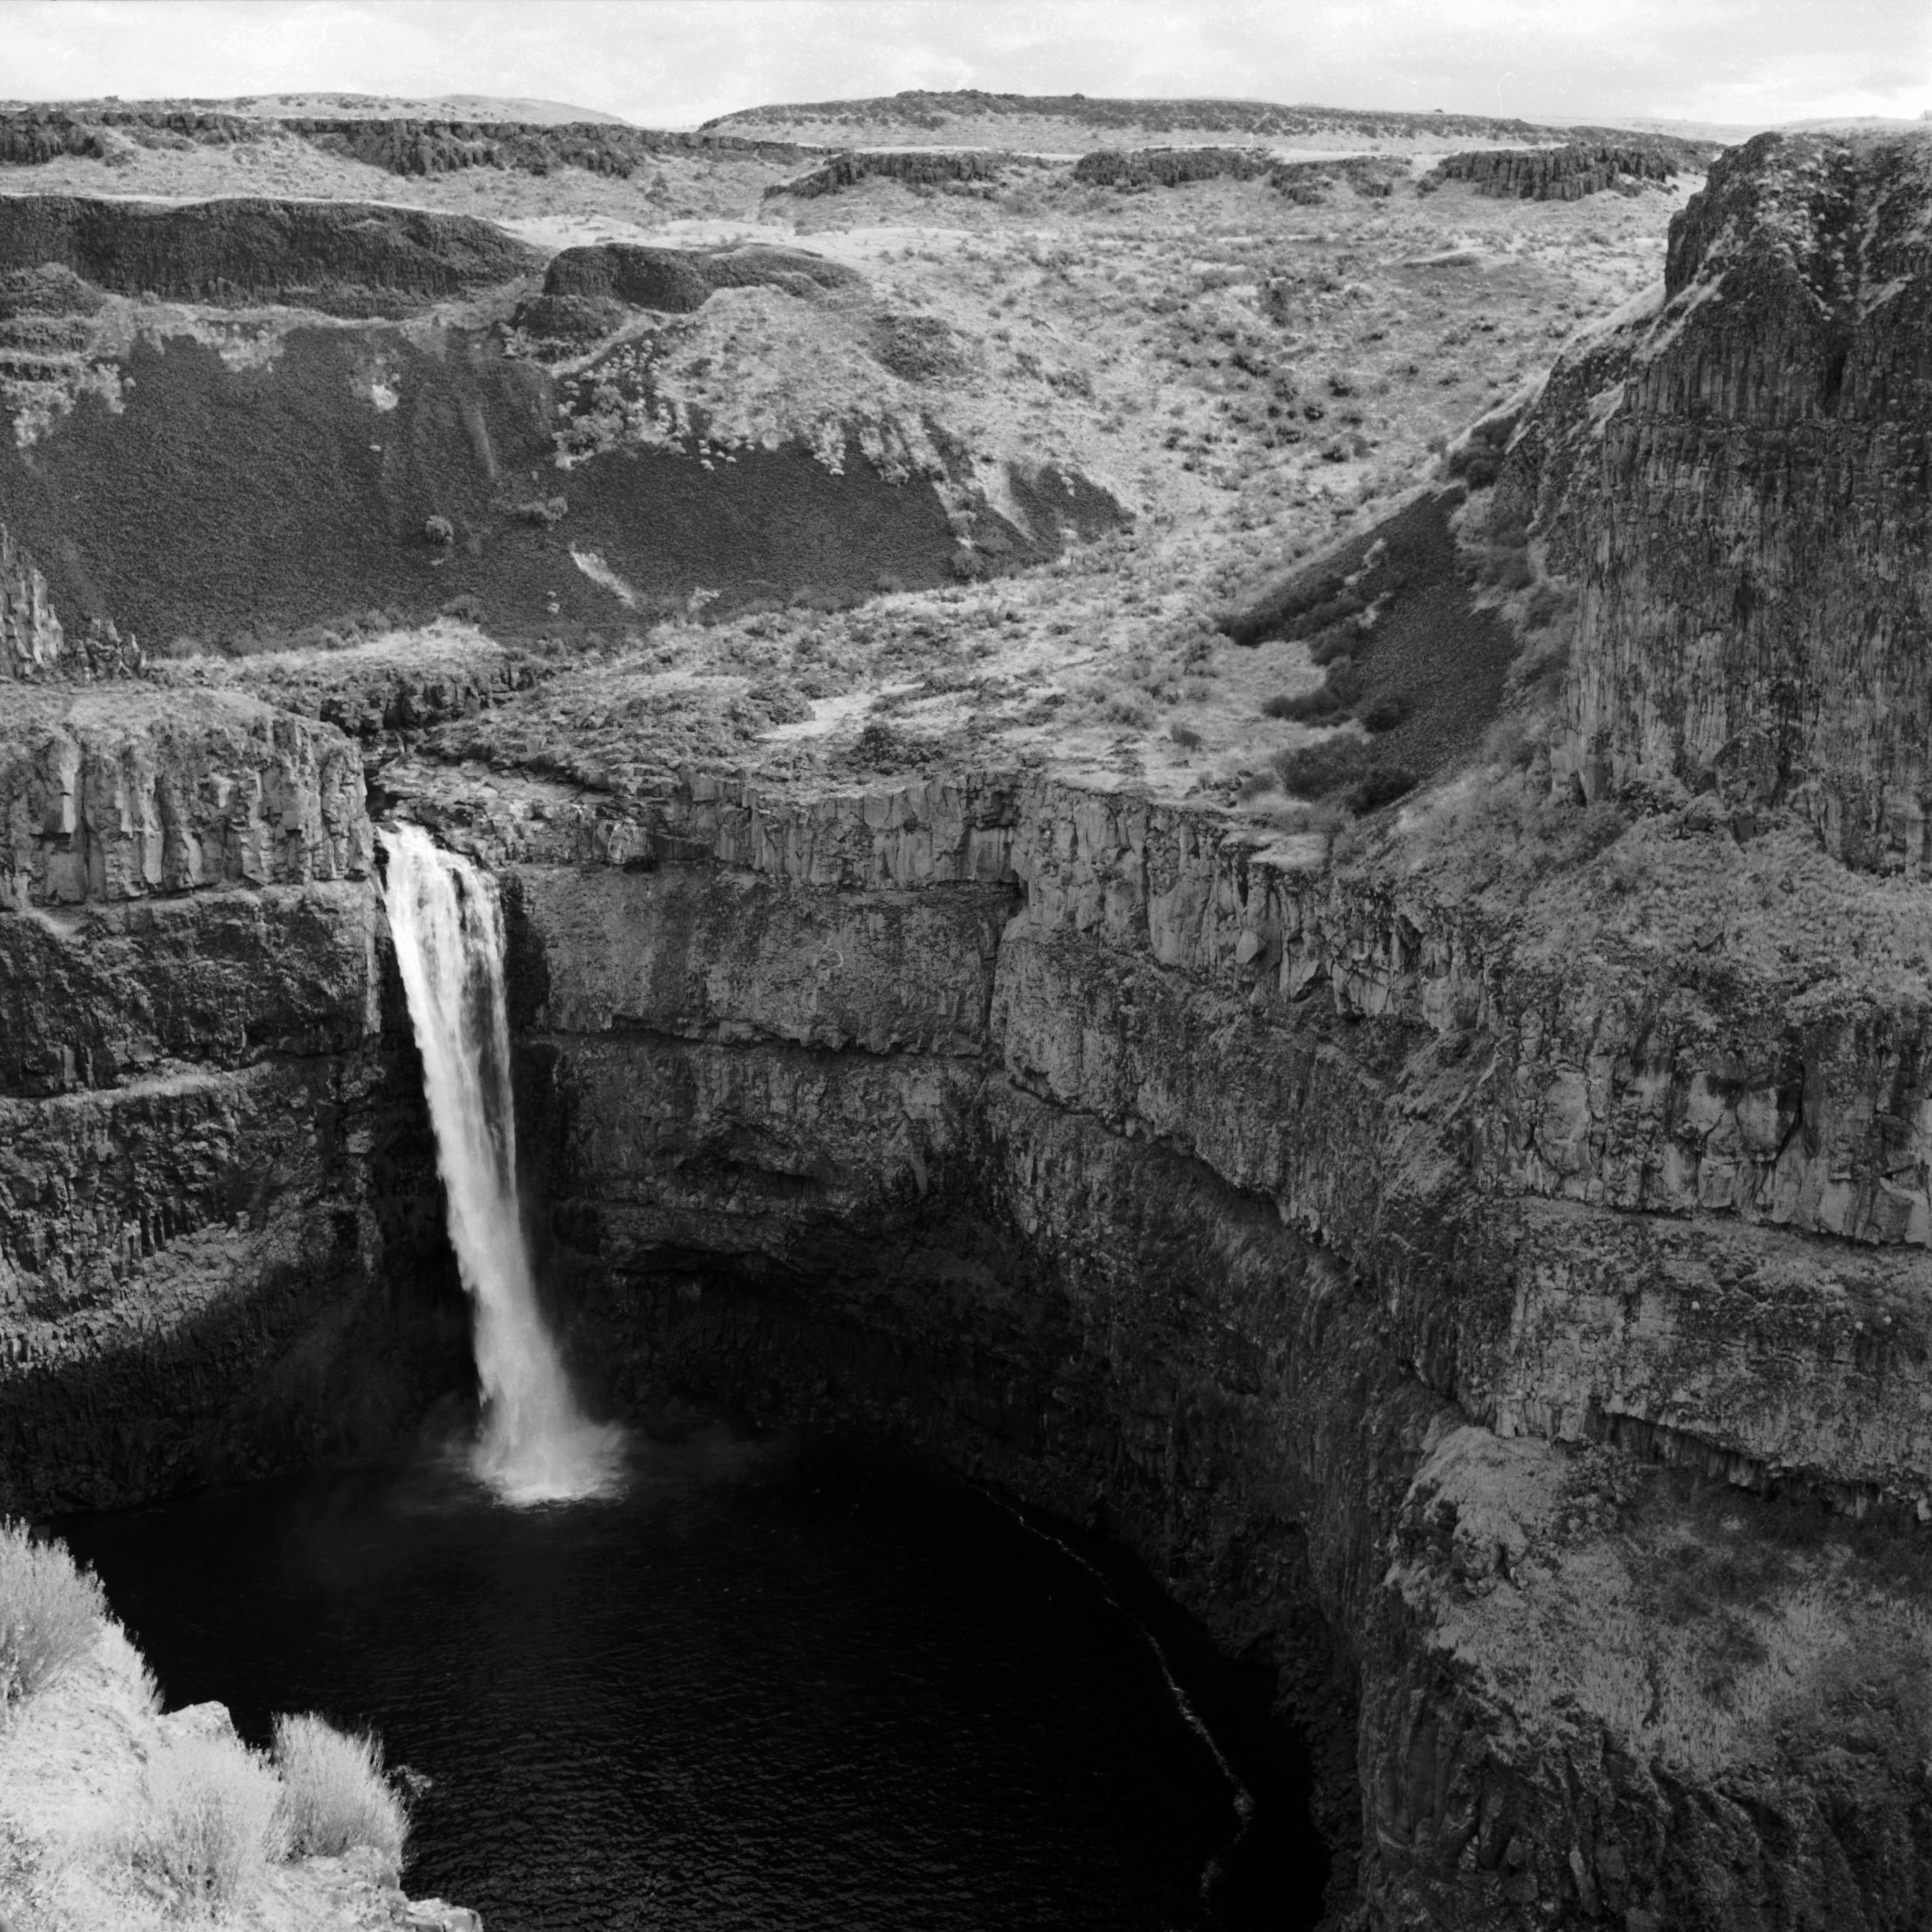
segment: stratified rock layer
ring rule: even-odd
[[[1932,788],[1932,615],[1926,562],[1932,515],[1932,266],[1925,224],[1932,196],[1932,142],[1920,136],[1851,139],[1764,135],[1718,161],[1705,188],[1673,222],[1664,296],[1571,352],[1518,442],[1514,484],[1547,534],[1553,560],[1583,578],[1583,619],[1571,689],[1565,768],[1589,796],[1648,782],[1716,783],[1740,809],[1790,803],[1849,863],[1923,876],[1931,860],[1924,828]]]
[[[19,685],[0,727],[0,1509],[39,1510],[142,1498],[200,1476],[243,1473],[385,1442],[432,1395],[462,1383],[463,1324],[437,1221],[432,1154],[371,874],[371,840],[356,751],[335,730],[235,695]]]

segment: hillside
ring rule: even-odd
[[[1004,148],[1025,152],[1077,153],[1088,150],[1158,143],[1188,145],[1234,141],[1289,150],[1370,148],[1390,152],[1444,152],[1453,149],[1544,145],[1561,139],[1605,135],[1601,128],[1563,128],[1509,117],[1366,110],[1228,99],[1119,98],[915,91],[868,99],[773,105],[735,111],[705,123],[703,131],[826,146],[929,146]]]

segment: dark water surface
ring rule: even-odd
[[[1324,1875],[1305,1827],[1268,1793],[1245,1828],[1236,1808],[1254,1774],[1191,1722],[1161,1653],[1097,1572],[970,1487],[836,1443],[741,1440],[719,1427],[637,1445],[632,1485],[621,1501],[521,1511],[499,1508],[442,1466],[209,1492],[155,1509],[70,1519],[59,1531],[100,1576],[172,1705],[219,1698],[253,1741],[265,1742],[272,1712],[310,1709],[381,1731],[390,1757],[430,1779],[416,1807],[407,1885],[478,1908],[489,1932],[944,1932],[1313,1925]]]

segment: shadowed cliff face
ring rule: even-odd
[[[1932,266],[1925,227],[1932,194],[1932,144],[1918,135],[1860,139],[1763,135],[1715,164],[1707,187],[1673,222],[1663,298],[1571,352],[1516,453],[1518,476],[1558,563],[1583,578],[1583,626],[1572,688],[1566,765],[1590,797],[1639,783],[1718,784],[1731,803],[1794,805],[1849,863],[1923,875],[1932,702],[1932,614],[1919,559],[1932,526]]]

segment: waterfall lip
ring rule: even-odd
[[[438,844],[423,827],[405,822],[380,829],[385,859],[382,894],[423,1073],[451,1241],[470,1303],[482,1420],[470,1454],[470,1470],[501,1502],[518,1507],[612,1497],[623,1489],[626,1437],[620,1426],[593,1420],[583,1412],[539,1302],[519,1189],[501,910],[493,879],[471,860]]]

